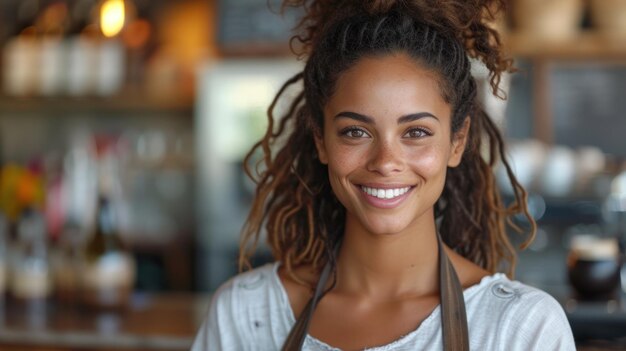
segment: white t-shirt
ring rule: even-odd
[[[576,350],[571,330],[563,310],[557,301],[545,292],[516,281],[511,281],[502,273],[484,277],[479,283],[464,290],[471,350],[541,351],[562,350]],[[241,274],[233,278],[220,287],[213,297],[208,314],[196,337],[191,351],[247,351],[280,350],[295,320],[287,295],[277,273],[279,263],[272,263]],[[415,330],[388,345],[372,345],[367,351],[400,350],[443,350],[440,315],[440,305]],[[307,351],[335,351],[339,350],[307,334],[303,348]]]

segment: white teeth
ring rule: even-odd
[[[390,189],[380,189],[361,186],[362,190],[369,195],[382,199],[391,199],[397,197],[406,193],[411,187],[398,188]]]

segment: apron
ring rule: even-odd
[[[441,315],[443,346],[445,351],[469,351],[468,330],[463,291],[456,273],[448,257],[443,249],[441,238],[437,234],[439,257],[439,276],[441,307]],[[323,290],[326,285],[331,269],[331,264],[327,263],[321,274],[313,296],[309,301],[291,330],[283,346],[281,351],[301,351],[313,313],[318,302],[323,296]]]

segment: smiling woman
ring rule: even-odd
[[[304,71],[287,81],[270,108],[268,132],[250,153],[260,148],[265,152],[263,172],[258,175],[256,196],[243,233],[241,260],[242,268],[264,229],[277,262],[242,273],[225,284],[215,293],[207,320],[199,332],[193,350],[361,350],[574,350],[573,338],[563,310],[551,296],[495,272],[500,268],[514,269],[515,252],[508,239],[505,223],[514,214],[528,215],[525,192],[514,177],[503,154],[502,136],[476,100],[476,83],[470,73],[470,57],[482,60],[490,71],[493,90],[497,94],[500,74],[512,65],[500,55],[498,35],[485,23],[489,15],[500,5],[500,1],[356,0],[297,0],[287,2],[304,6],[307,13],[300,26],[307,62]],[[492,167],[500,160],[507,170],[517,201],[509,208],[503,204],[496,189]],[[291,107],[275,129],[272,111],[286,88],[303,79],[304,91],[293,100]],[[531,226],[526,244],[535,232]],[[488,152],[482,157],[483,141]]]
[[[434,231],[434,206],[443,191],[447,167],[456,167],[459,163],[464,149],[470,119],[452,137],[450,107],[443,99],[438,90],[436,77],[418,65],[406,54],[394,54],[386,56],[362,59],[337,79],[335,91],[324,108],[324,132],[315,139],[320,162],[328,165],[329,181],[334,194],[346,209],[346,235],[410,233],[415,236],[426,232],[425,227]]]

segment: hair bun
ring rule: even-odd
[[[325,25],[356,13],[377,14],[384,14],[395,9],[406,13],[432,27],[455,38],[463,43],[469,56],[482,61],[490,72],[490,81],[494,94],[497,94],[501,74],[506,71],[512,71],[512,60],[503,57],[499,35],[492,25],[498,12],[505,8],[505,0],[283,0],[283,7],[303,7],[305,13],[296,29],[300,32],[291,39],[303,44],[303,50],[300,54],[307,54],[315,44]]]

